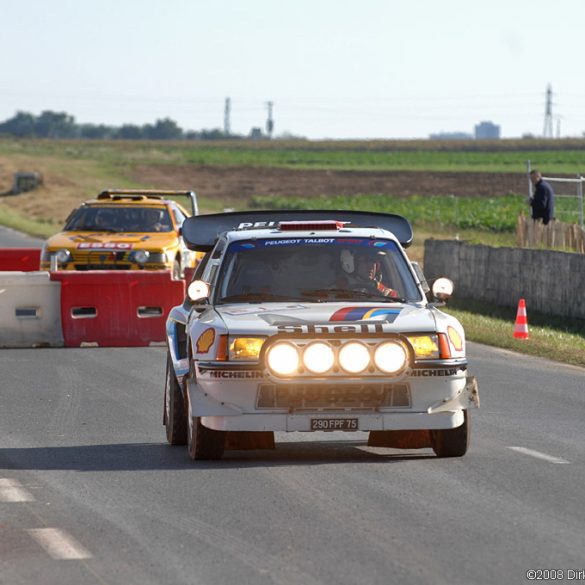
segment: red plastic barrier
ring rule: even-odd
[[[41,248],[5,248],[0,250],[0,271],[16,271],[31,272],[40,270],[40,264]]]
[[[66,347],[78,347],[83,344],[96,344],[100,346],[121,347],[146,346],[153,342],[161,342],[166,339],[165,322],[171,308],[183,302],[185,294],[185,282],[172,280],[170,271],[90,271],[84,272],[63,271],[51,273],[51,280],[61,281],[61,315],[64,341]]]

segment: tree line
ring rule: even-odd
[[[243,136],[232,134],[226,135],[222,130],[218,129],[195,131],[190,130],[186,131],[179,127],[175,121],[169,118],[159,119],[153,124],[138,125],[132,124],[124,124],[120,126],[112,126],[101,124],[78,124],[74,117],[64,112],[44,111],[39,116],[26,112],[19,111],[11,118],[0,123],[0,136],[6,136],[20,138],[36,138],[69,139],[79,138],[90,139],[153,140],[200,140],[233,139],[243,138]]]

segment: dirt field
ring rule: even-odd
[[[203,197],[243,203],[253,195],[281,195],[302,196],[368,194],[385,194],[395,196],[446,194],[458,196],[498,196],[511,192],[524,193],[526,189],[526,177],[521,174],[430,172],[327,171],[300,171],[272,168],[183,166],[152,165],[136,167],[132,179],[160,188],[167,187],[193,188]]]
[[[521,174],[394,171],[333,171],[246,167],[223,167],[192,165],[136,165],[125,168],[122,174],[124,180],[109,177],[90,163],[82,161],[40,160],[14,157],[0,161],[0,193],[9,190],[12,185],[12,174],[18,170],[37,170],[43,174],[44,184],[39,190],[15,196],[0,197],[0,204],[31,217],[61,224],[75,206],[106,188],[126,187],[130,185],[166,189],[194,189],[198,194],[202,212],[217,211],[223,207],[246,208],[252,195],[303,196],[369,194],[380,194],[399,197],[415,195],[498,196],[511,192],[524,193],[526,189],[526,178]]]

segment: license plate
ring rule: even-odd
[[[311,421],[311,430],[332,431],[358,431],[358,418],[313,418]]]

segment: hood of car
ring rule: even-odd
[[[52,250],[60,248],[75,249],[114,249],[118,248],[125,249],[164,249],[176,245],[177,241],[177,234],[173,232],[151,233],[105,232],[88,231],[90,232],[62,232],[50,237],[47,241],[47,248]]]
[[[375,331],[386,332],[427,332],[436,330],[436,323],[432,311],[425,307],[396,303],[369,303],[351,304],[346,303],[297,303],[237,304],[215,307],[231,334],[273,334],[277,332],[289,333],[330,332],[358,332],[364,324]]]

